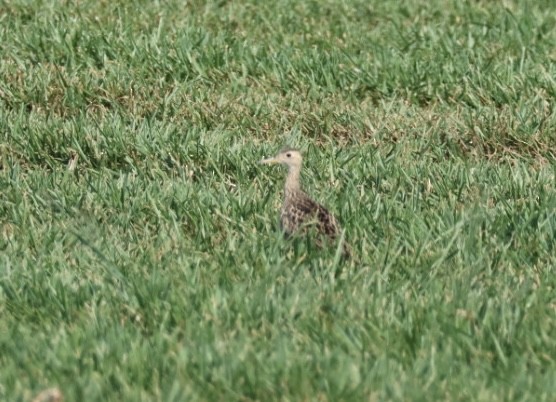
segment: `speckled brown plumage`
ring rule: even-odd
[[[290,235],[299,230],[307,230],[311,225],[315,225],[318,232],[332,238],[336,237],[340,231],[336,219],[326,208],[309,198],[305,193],[298,191],[285,197],[284,202],[282,206],[280,218],[282,228],[286,234]]]
[[[298,233],[306,233],[312,229],[316,229],[317,233],[333,240],[337,239],[341,232],[341,228],[336,219],[325,207],[311,199],[301,188],[300,183],[300,175],[302,164],[302,156],[298,150],[289,148],[285,148],[278,153],[275,157],[262,160],[261,163],[270,164],[278,163],[285,164],[288,168],[288,173],[285,181],[284,194],[284,200],[281,210],[280,219],[282,230],[289,236]],[[344,242],[344,255],[349,255],[349,246]]]

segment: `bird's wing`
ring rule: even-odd
[[[323,206],[314,201],[307,196],[301,196],[284,208],[282,212],[282,226],[285,231],[290,233],[304,226],[309,226],[315,223],[319,232],[333,238],[338,234],[339,230],[338,224],[334,216]]]
[[[319,204],[318,203],[317,212],[317,218],[319,226],[319,230],[326,235],[333,238],[337,236],[339,232],[339,226],[336,219],[333,214],[329,212],[326,208]]]

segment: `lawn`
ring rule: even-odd
[[[40,391],[56,387],[68,401],[554,401],[556,387],[556,5],[551,0],[279,1],[92,1],[68,2],[16,0],[0,4],[0,401],[31,401]],[[334,248],[319,249],[310,239],[282,237],[278,223],[285,169],[257,164],[286,145],[300,148],[304,155],[303,183],[308,192],[338,216],[354,256],[340,259]]]

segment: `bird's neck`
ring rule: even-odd
[[[288,197],[297,192],[301,191],[300,184],[300,169],[294,168],[289,168],[285,183],[285,196]]]

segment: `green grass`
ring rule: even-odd
[[[44,388],[59,387],[67,401],[249,401],[253,400],[362,401],[552,401],[556,392],[556,122],[554,103],[556,95],[556,6],[550,1],[327,1],[116,2],[85,1],[66,4],[19,0],[0,4],[0,401],[29,401]],[[335,250],[317,250],[310,242],[282,239],[277,223],[284,170],[256,164],[286,144],[302,148],[305,155],[304,183],[311,194],[339,216],[356,256],[348,261],[335,260]],[[75,172],[66,167],[73,153],[79,156]]]

